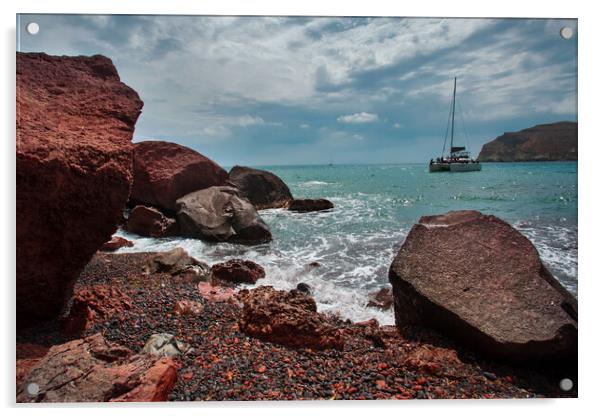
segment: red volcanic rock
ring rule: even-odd
[[[224,185],[228,177],[228,173],[211,160],[191,149],[177,144],[161,141],[145,141],[134,144],[134,181],[130,198],[131,204],[149,205],[171,212],[175,211],[175,203],[177,199],[195,191],[214,186]]]
[[[165,401],[177,379],[177,370],[173,361],[169,358],[158,359],[149,355],[133,355],[128,349],[106,341],[100,333],[86,338],[51,347],[46,355],[33,366],[17,386],[17,402],[86,402],[129,401],[135,402],[150,401]],[[38,386],[39,392],[35,395],[29,395],[27,388],[32,382]]]
[[[312,298],[296,290],[288,292],[275,290],[270,286],[263,286],[258,288],[239,292],[238,298],[244,303],[243,310],[239,325],[242,331],[251,336],[267,341],[282,344],[293,348],[334,349],[342,350],[344,346],[342,332],[329,322],[326,316],[317,312],[316,305]]]
[[[294,199],[287,204],[288,210],[299,212],[306,212],[319,211],[326,210],[334,208],[333,202],[325,199]]]
[[[57,317],[71,293],[75,279],[92,256],[114,233],[122,217],[123,209],[128,198],[132,176],[132,149],[131,140],[135,124],[143,104],[136,92],[121,82],[115,68],[109,59],[98,55],[91,57],[59,57],[38,53],[17,53],[16,74],[17,109],[16,126],[16,299],[18,324],[22,325]]]
[[[111,286],[97,285],[75,292],[73,299],[68,315],[61,319],[61,328],[64,333],[71,335],[78,335],[91,328],[97,320],[112,317],[122,317],[125,311],[132,309],[132,300],[118,288]]]
[[[260,279],[265,277],[265,271],[263,267],[251,261],[238,259],[233,259],[226,262],[216,264],[211,267],[212,278],[233,283],[247,283],[254,284]]]
[[[16,343],[16,381],[18,385],[31,369],[39,360],[45,356],[48,351],[49,347],[35,344],[24,344]]]
[[[100,251],[107,252],[113,252],[123,247],[133,247],[134,243],[124,238],[117,236],[113,236],[112,238],[101,246]]]
[[[197,287],[201,296],[211,302],[220,302],[229,301],[233,297],[235,293],[232,288],[215,285],[210,282],[199,282]]]
[[[234,166],[229,173],[229,182],[234,186],[239,189],[240,195],[248,199],[257,209],[278,208],[284,207],[287,203],[293,199],[292,195],[287,185],[276,175],[268,171],[239,166]]]
[[[139,235],[158,238],[159,237],[174,236],[178,234],[178,226],[175,219],[166,217],[158,210],[154,208],[138,205],[131,210],[128,217],[126,225],[126,230]]]
[[[367,305],[369,307],[373,307],[378,308],[383,310],[387,310],[391,308],[393,304],[393,293],[391,288],[383,288],[379,290],[370,294],[369,299]]]
[[[432,374],[439,374],[448,373],[461,374],[462,363],[459,359],[456,351],[424,344],[412,347],[401,359],[401,364],[406,367],[415,370]],[[452,369],[455,371],[450,371]]]
[[[202,304],[198,302],[189,300],[181,300],[176,303],[174,309],[174,314],[179,316],[188,315],[199,316],[203,313],[204,308]]]
[[[537,250],[529,240],[505,222],[496,217],[473,211],[455,211],[441,216],[423,217],[411,230],[390,268],[389,279],[393,287],[396,323],[399,328],[412,325],[432,327],[490,356],[518,361],[576,358],[577,340],[577,301],[554,278],[541,262]]]

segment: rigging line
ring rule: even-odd
[[[442,159],[444,156],[444,155],[446,144],[447,139],[449,131],[451,117],[452,115],[452,110],[453,98],[451,103],[450,101],[450,107],[448,117],[447,125],[444,142],[441,155]]]
[[[464,132],[466,140],[466,149],[469,150],[470,150],[470,143],[469,138],[465,125],[464,117],[463,116],[463,111],[460,102],[458,102],[460,111],[460,115],[462,122]]]

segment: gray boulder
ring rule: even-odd
[[[258,209],[279,208],[283,207],[293,199],[292,195],[287,185],[276,175],[268,171],[239,166],[234,166],[229,173],[229,182],[240,190],[240,195],[246,198]]]
[[[240,197],[236,188],[221,186],[216,186],[191,193],[177,200],[176,204],[177,220],[180,226],[180,231],[183,236],[218,242],[231,242],[245,244],[259,244],[271,241],[272,237],[269,228],[259,215],[254,207],[247,199]]]

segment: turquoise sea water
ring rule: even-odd
[[[227,244],[211,244],[189,239],[162,239],[140,238],[123,232],[119,233],[135,241],[135,246],[121,251],[162,250],[181,245],[199,259],[212,263],[243,256],[266,267],[267,277],[259,284],[269,284],[288,290],[301,281],[311,284],[320,310],[339,314],[346,319],[359,320],[375,317],[384,323],[393,323],[392,314],[365,308],[368,293],[388,284],[388,267],[412,225],[423,215],[441,214],[451,210],[474,209],[500,217],[515,226],[535,244],[543,260],[555,276],[573,293],[577,294],[577,162],[538,162],[534,163],[484,163],[482,172],[452,173],[429,173],[427,164],[303,166],[261,166],[275,173],[287,183],[295,197],[328,198],[334,203],[335,209],[328,212],[298,214],[279,209],[260,211],[271,230],[275,241],[261,246],[249,247]],[[307,264],[317,260],[322,266],[311,270]]]

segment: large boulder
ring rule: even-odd
[[[143,236],[159,238],[160,237],[174,236],[178,234],[178,228],[176,220],[168,217],[155,208],[137,205],[130,211],[125,228],[128,231]]]
[[[287,203],[293,199],[292,195],[287,185],[276,175],[268,171],[239,166],[234,166],[229,173],[229,182],[240,190],[240,195],[246,198],[258,209],[279,208],[284,207]]]
[[[17,53],[16,72],[17,111],[16,124],[16,304],[19,325],[57,317],[71,293],[75,279],[92,256],[114,233],[121,219],[132,181],[132,134],[143,104],[136,92],[121,82],[118,74],[110,59],[102,56],[83,57],[51,56],[41,53]]]
[[[530,241],[505,222],[496,217],[475,211],[454,211],[444,215],[423,217],[411,230],[390,268],[389,279],[393,287],[396,324],[401,328],[413,325],[432,327],[492,357],[518,361],[574,359],[577,348],[577,301],[554,278],[542,263],[536,249]]]
[[[107,341],[99,333],[83,339],[79,339],[51,347],[46,355],[29,368],[17,386],[17,402],[90,402],[125,401],[130,402],[165,401],[173,388],[177,379],[177,368],[174,362],[168,357],[159,358],[148,354],[134,355],[128,349]]]
[[[242,331],[249,335],[263,340],[280,344],[295,348],[310,348],[318,350],[331,349],[343,350],[345,342],[343,333],[332,324],[327,316],[317,312],[315,301],[309,296],[297,290],[293,290],[289,292],[276,290],[270,286],[262,286],[256,289],[240,291],[237,296],[242,302],[244,306],[239,325]]]
[[[173,143],[161,141],[145,141],[134,144],[134,180],[130,200],[130,205],[148,205],[156,207],[166,212],[174,212],[176,200],[192,192],[213,186],[224,185],[228,178],[227,172],[214,162],[201,154],[189,148]]]
[[[211,187],[206,189],[189,194],[179,199],[176,205],[178,222],[180,227],[180,231],[183,236],[218,242],[232,242],[244,244],[258,244],[271,241],[272,237],[268,227],[261,218],[252,204],[247,200],[239,196],[237,189],[230,187]]]
[[[249,260],[237,259],[231,259],[231,260],[221,263],[214,264],[211,268],[212,279],[216,279],[220,281],[228,282],[236,284],[241,283],[255,284],[259,279],[264,278],[266,274],[264,268],[260,265]]]

